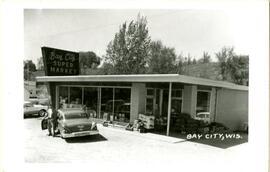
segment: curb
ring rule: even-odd
[[[111,131],[125,133],[123,134],[128,134],[139,137],[145,138],[147,139],[161,141],[169,143],[178,143],[186,141],[186,139],[183,139],[167,136],[157,134],[149,133],[141,133],[134,131],[128,131],[123,128],[115,127],[105,127],[100,124],[98,124],[98,127],[103,129],[107,129]]]

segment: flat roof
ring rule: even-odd
[[[172,82],[173,83],[183,83],[195,85],[218,87],[231,89],[238,90],[248,90],[248,86],[239,85],[228,82],[220,81],[213,80],[195,77],[183,75],[175,74],[136,74],[138,75],[132,74],[134,75],[85,75],[63,76],[48,76],[36,77],[37,82],[138,82],[151,83],[155,82],[166,83]]]

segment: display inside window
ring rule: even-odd
[[[127,88],[115,88],[114,105],[114,120],[122,122],[129,122],[130,118],[130,102],[131,90]]]
[[[181,99],[172,99],[171,104],[171,113],[174,114],[180,114],[181,113],[182,101]]]
[[[59,102],[60,108],[67,108],[68,104],[69,104],[68,95],[68,89],[70,88],[66,87],[63,86],[59,87]]]
[[[154,96],[154,89],[147,89],[147,96]]]
[[[146,114],[148,114],[152,115],[153,113],[153,98],[147,98],[146,101]]]
[[[202,91],[198,91],[197,94],[197,100],[196,113],[205,112],[209,112],[210,110],[210,94],[211,96],[210,92]]]
[[[147,89],[146,104],[146,114],[149,115],[153,115],[154,113],[154,103],[155,91],[156,89],[149,88]]]
[[[114,120],[112,119],[114,118],[109,116],[113,114],[113,88],[101,88],[101,117],[105,119],[103,120]]]
[[[174,97],[181,98],[182,96],[182,90],[172,90],[172,97]]]

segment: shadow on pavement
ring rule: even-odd
[[[80,137],[68,138],[64,140],[68,143],[85,143],[94,142],[107,141],[107,139],[103,136],[99,134],[97,135],[86,136]]]

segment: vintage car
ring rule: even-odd
[[[210,122],[210,113],[208,112],[201,112],[197,113],[194,119],[202,121],[206,123],[210,124],[211,120]]]
[[[73,109],[62,109],[58,110],[57,117],[58,115],[57,124],[57,132],[60,133],[61,137],[65,139],[66,138],[77,137],[91,135],[95,135],[99,134],[96,123],[89,118],[89,116],[84,110],[80,109],[76,109],[72,108]],[[41,123],[41,126],[43,130],[48,128],[47,127],[47,120],[48,119],[44,118]]]
[[[40,104],[36,104],[32,102],[25,101],[24,104],[24,117],[31,115],[33,115],[37,114],[39,116],[43,117],[45,114],[48,108],[48,106],[45,106]]]

